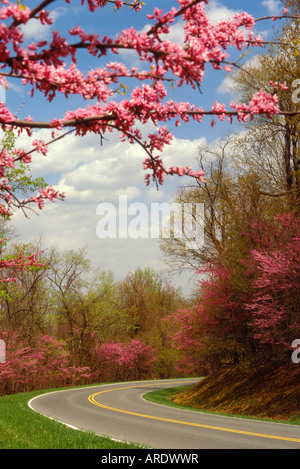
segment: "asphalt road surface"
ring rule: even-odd
[[[52,392],[36,397],[29,402],[29,406],[35,411],[75,428],[89,431],[118,440],[132,442],[156,449],[300,449],[300,427],[296,425],[281,424],[262,421],[228,417],[186,410],[150,403],[142,398],[143,394],[156,390],[164,388],[195,384],[198,380],[164,380],[118,383]]]

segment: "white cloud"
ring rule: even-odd
[[[6,91],[4,87],[0,85],[0,101],[5,103],[6,99]]]
[[[217,88],[217,93],[222,94],[226,94],[231,93],[231,89],[230,88],[233,82],[230,74],[229,74],[225,76],[225,77]]]
[[[237,13],[237,10],[233,10],[224,5],[223,5],[217,0],[211,0],[205,10],[208,17],[211,23],[215,25],[218,21],[231,18]]]
[[[280,1],[278,0],[263,0],[262,3],[263,7],[264,6],[268,9],[268,13],[271,15],[279,15],[281,12],[281,8]]]
[[[184,25],[182,20],[179,21],[173,25],[170,26],[170,32],[166,37],[166,39],[176,43],[180,43],[182,44],[184,40]]]
[[[144,172],[142,165],[145,156],[140,146],[120,142],[116,134],[111,134],[101,148],[98,137],[92,134],[82,138],[69,135],[49,146],[48,156],[35,153],[31,166],[34,177],[42,176],[55,187],[66,193],[65,202],[46,203],[44,209],[39,212],[39,216],[32,214],[29,221],[21,212],[16,212],[13,218],[14,224],[19,234],[18,242],[30,242],[35,236],[43,235],[46,246],[55,246],[62,250],[77,249],[86,245],[89,250],[89,257],[96,268],[112,270],[119,279],[124,278],[127,272],[132,271],[139,266],[150,266],[157,270],[165,270],[157,239],[148,238],[144,239],[98,239],[96,228],[100,218],[96,213],[97,206],[103,202],[113,203],[118,210],[119,195],[127,195],[128,205],[135,202],[144,203],[150,211],[151,203],[170,202],[172,193],[179,184],[186,182],[178,177],[168,178],[158,192],[154,183],[147,187],[144,183]],[[196,158],[199,146],[205,142],[204,137],[194,140],[175,138],[172,145],[166,147],[163,156],[165,167],[190,165],[196,169]],[[30,145],[27,137],[23,136],[16,142],[18,147],[24,146],[29,149]],[[34,133],[34,138],[49,140],[44,129]]]
[[[34,39],[35,41],[48,40],[51,36],[51,26],[49,25],[43,25],[36,19],[31,19],[26,25],[22,26],[22,31],[24,35],[24,39],[29,41],[30,40]]]
[[[22,30],[24,34],[24,38],[27,42],[34,39],[35,43],[36,41],[47,40],[51,39],[51,33],[52,25],[43,25],[37,18],[31,18],[26,25],[22,26]],[[51,13],[50,17],[51,17],[54,23],[56,19],[67,12],[67,9],[63,7],[55,8]]]
[[[120,141],[116,132],[108,135],[101,147],[98,135],[88,134],[84,138],[67,135],[62,139],[48,146],[47,156],[36,153],[32,154],[31,172],[34,177],[43,176],[47,182],[69,191],[70,197],[74,197],[78,200],[89,200],[89,194],[97,195],[97,201],[100,201],[110,193],[110,199],[121,191],[125,191],[129,188],[137,188],[130,192],[137,198],[140,190],[144,190],[144,176],[143,163],[145,156],[143,149],[137,144],[131,144]],[[194,165],[197,148],[205,141],[204,137],[194,140],[174,138],[172,144],[165,147],[162,157],[166,168],[173,166]],[[35,131],[30,141],[24,133],[16,142],[16,146],[30,150],[31,146],[31,140],[40,139],[49,141],[49,133],[45,130]],[[155,189],[150,185],[151,190]]]

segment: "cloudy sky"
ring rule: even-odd
[[[142,164],[144,157],[139,146],[121,142],[117,134],[110,134],[101,144],[99,136],[91,135],[81,138],[70,135],[50,146],[47,156],[35,155],[31,168],[33,177],[42,176],[47,182],[65,192],[66,198],[65,202],[47,203],[43,211],[26,219],[21,212],[14,214],[14,224],[17,230],[19,242],[28,242],[43,234],[46,246],[55,246],[62,250],[75,249],[86,246],[94,266],[103,270],[112,270],[117,280],[139,267],[150,266],[160,272],[165,272],[166,268],[156,239],[109,238],[100,240],[96,230],[100,219],[99,204],[110,203],[118,210],[119,196],[127,196],[128,206],[134,203],[144,203],[150,213],[154,203],[171,202],[173,193],[184,180],[171,178],[157,191],[155,185],[145,186]],[[64,30],[78,24],[88,31],[112,35],[132,25],[141,32],[149,22],[146,16],[155,6],[166,9],[175,5],[177,0],[145,0],[146,6],[140,13],[129,12],[127,7],[115,13],[111,5],[92,14],[81,8],[79,1],[71,1],[70,6],[64,2],[55,2],[52,14],[54,21],[53,29]],[[236,129],[228,124],[218,123],[212,128],[208,119],[201,124],[191,123],[176,129],[173,143],[164,150],[163,157],[166,166],[177,165],[195,167],[199,145],[210,143]],[[60,99],[49,103],[38,98],[31,99],[19,82],[10,81],[10,91],[0,91],[0,99],[5,99],[8,106],[13,113],[21,106],[19,113],[20,118],[30,115],[36,120],[50,120],[54,117],[62,117],[69,108],[77,109],[77,103]],[[209,18],[214,23],[244,10],[252,14],[255,18],[271,14],[277,15],[283,10],[279,0],[267,0],[251,2],[240,0],[211,0],[207,8]],[[209,110],[215,101],[228,103],[231,99],[228,89],[229,76],[223,73],[208,71],[203,84],[203,93],[198,95],[195,104]],[[23,31],[28,42],[52,37],[50,27],[43,28],[33,19]],[[255,32],[265,39],[270,39],[273,25],[271,21],[258,23]],[[181,285],[183,290],[191,287],[191,275],[173,279],[177,286]],[[182,34],[182,26],[180,21],[172,28],[172,40],[180,41]],[[128,53],[111,58],[133,65],[136,58]],[[31,148],[25,136],[18,139],[17,147]],[[49,140],[49,134],[43,130],[35,132],[35,138]],[[83,62],[83,70],[96,65]],[[173,99],[185,100],[189,98],[175,95]],[[26,2],[29,6],[37,2]]]

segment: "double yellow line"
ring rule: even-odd
[[[201,424],[171,419],[144,414],[128,411],[116,408],[99,403],[95,398],[100,395],[105,393],[127,389],[139,387],[144,386],[154,386],[159,384],[157,383],[153,384],[149,384],[141,385],[127,386],[115,388],[97,392],[89,396],[88,398],[91,403],[99,407],[113,411],[126,414],[140,417],[149,419],[162,421],[197,427],[214,430],[225,432],[245,435],[271,439],[288,441],[293,442],[300,443],[300,439],[274,435],[251,432],[222,427]],[[178,383],[168,383],[173,385],[180,384]],[[182,381],[179,383],[182,384]]]

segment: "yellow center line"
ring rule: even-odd
[[[151,384],[128,386],[120,387],[102,391],[94,393],[87,398],[93,404],[102,408],[125,414],[146,418],[156,420],[174,423],[191,426],[214,430],[245,435],[271,439],[288,441],[300,443],[300,439],[294,438],[253,432],[231,429],[231,428],[208,425],[171,419],[144,414],[134,412],[116,408],[102,404],[96,401],[95,397],[105,393],[115,391],[127,389],[144,386],[156,386],[160,384],[156,383],[155,384]],[[168,383],[173,385],[178,384],[182,384],[182,380],[180,383]]]

